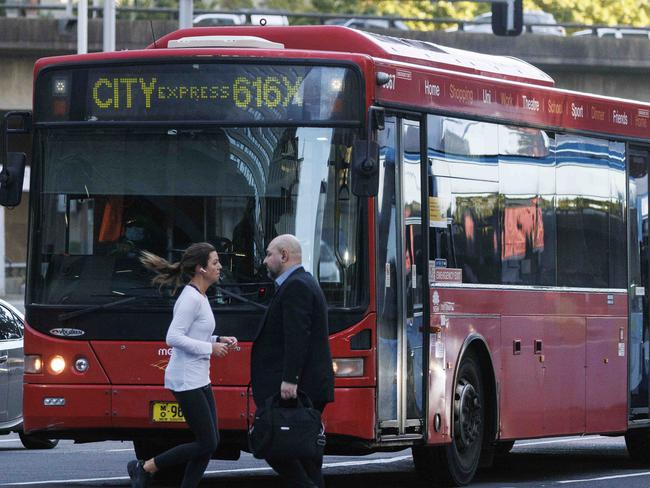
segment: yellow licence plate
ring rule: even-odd
[[[180,406],[175,402],[153,402],[152,420],[155,422],[184,422],[185,420]]]

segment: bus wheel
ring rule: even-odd
[[[647,428],[631,429],[625,435],[625,441],[628,452],[630,456],[634,461],[646,464],[650,464],[650,429]]]
[[[494,452],[495,456],[505,456],[510,453],[510,452],[514,446],[515,441],[503,441],[495,444],[494,448]]]
[[[417,471],[436,486],[464,486],[471,481],[478,467],[480,458],[484,434],[484,424],[485,410],[483,404],[483,386],[479,368],[479,362],[475,355],[468,353],[463,359],[460,366],[454,393],[453,416],[453,438],[450,444],[443,446],[417,446],[413,448],[413,459]]]
[[[37,436],[26,434],[19,432],[19,435],[21,442],[26,449],[51,449],[57,446],[59,439],[49,439]]]
[[[145,461],[154,457],[176,446],[179,443],[166,442],[159,440],[154,440],[138,439],[133,441],[134,449],[137,459]],[[159,470],[154,476],[154,480],[165,481],[176,484],[180,484],[185,472],[186,463],[182,463],[165,469]]]

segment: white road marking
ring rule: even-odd
[[[81,479],[51,480],[9,483],[0,484],[0,486],[25,486],[42,484],[46,483],[51,484],[62,484],[107,481],[115,481],[128,480],[128,477],[109,477],[105,478],[89,478]],[[386,464],[400,461],[411,458],[410,454],[404,456],[400,456],[388,458],[382,458],[367,460],[341,462],[324,464],[323,468],[341,467],[374,464]],[[245,468],[207,471],[205,474],[218,474],[231,473],[254,472],[271,471],[271,467],[257,467],[255,468]]]
[[[589,441],[593,441],[602,440],[611,441],[611,437],[595,436],[583,436],[579,437],[572,438],[566,439],[552,439],[540,441],[520,442],[518,441],[515,445],[515,447],[521,447],[541,445],[547,444],[560,443],[567,443]]]
[[[406,455],[388,458],[381,458],[368,460],[354,461],[347,461],[335,463],[324,464],[322,468],[336,467],[355,466],[359,465],[382,464],[397,462],[408,459],[412,458],[411,454]]]
[[[17,442],[21,442],[19,438],[15,438],[17,439],[6,439],[0,440],[0,443]]]
[[[607,476],[585,479],[563,480],[557,482],[561,484],[578,483],[584,483],[591,482],[608,480],[625,478],[634,477],[645,476],[649,476],[650,472],[643,472],[639,473],[635,473],[616,475]]]
[[[9,483],[2,483],[0,486],[25,486],[42,484],[46,483],[53,484],[62,484],[92,482],[115,481],[129,480],[124,476],[122,477],[90,478],[76,479],[36,481]],[[411,459],[411,455],[400,456],[353,461],[346,461],[323,464],[324,469],[330,468],[392,463],[401,461]],[[544,440],[540,441],[519,442],[515,445],[521,447],[558,443],[572,443],[584,441],[611,440],[610,438],[599,436],[581,436],[583,437]],[[645,472],[616,475],[585,479],[565,480],[559,480],[557,484],[584,483],[631,477],[650,476],[650,471]],[[252,468],[243,468],[206,471],[206,474],[218,474],[256,472],[272,471],[270,467],[254,467]],[[114,452],[133,451],[128,447],[127,449],[116,449],[108,450],[105,452]],[[11,440],[1,440],[0,442],[16,442],[20,439],[13,439]]]
[[[109,477],[105,478],[93,478],[79,479],[57,480],[49,480],[39,481],[6,483],[0,484],[0,486],[22,486],[42,484],[46,483],[51,484],[58,484],[77,483],[86,482],[109,481],[113,481],[128,480],[130,477]]]

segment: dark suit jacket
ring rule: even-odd
[[[253,394],[256,405],[261,406],[267,398],[279,392],[282,381],[298,384],[299,389],[304,391],[314,403],[326,403],[334,400],[334,376],[329,341],[326,300],[320,286],[312,275],[300,267],[293,272],[276,292],[270,303],[254,342],[251,355],[251,375]]]

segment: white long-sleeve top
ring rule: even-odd
[[[207,297],[191,286],[185,286],[174,306],[173,317],[166,336],[166,344],[172,347],[171,359],[165,370],[165,387],[174,391],[184,391],[202,387],[210,383],[210,357],[212,350],[212,343],[216,341],[217,336],[212,335],[215,328],[215,319]]]

